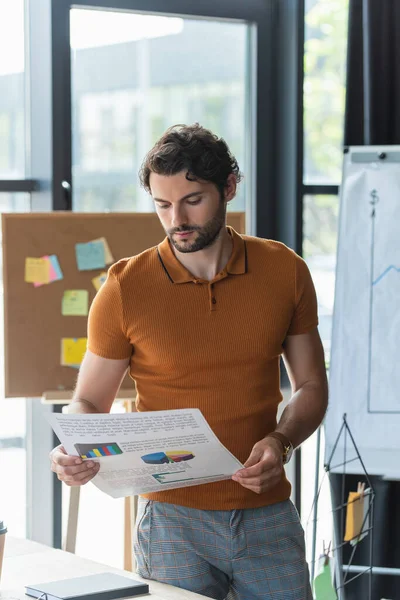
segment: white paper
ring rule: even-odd
[[[219,441],[198,409],[181,409],[168,411],[138,412],[122,414],[51,414],[48,418],[57,436],[69,455],[88,457],[82,460],[92,460],[100,463],[100,470],[92,481],[98,488],[112,497],[116,498],[208,483],[228,479],[243,466]],[[98,452],[122,452],[118,454],[95,457],[90,456],[95,447]]]
[[[330,371],[330,402],[325,421],[326,463],[336,448],[332,466],[339,465],[333,472],[363,473],[363,468],[349,442],[344,435],[337,441],[344,413],[367,472],[373,474],[400,477],[400,399],[398,391],[400,386],[400,370],[398,364],[400,329],[400,238],[399,234],[400,212],[400,163],[389,161],[362,163],[352,160],[352,154],[371,153],[371,148],[363,149],[353,148],[345,155],[340,214],[338,251]],[[375,148],[372,153],[400,151],[399,147]]]

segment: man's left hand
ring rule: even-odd
[[[261,494],[272,488],[280,482],[283,472],[283,453],[282,444],[276,439],[271,437],[267,437],[255,444],[248,459],[244,464],[245,468],[238,471],[232,476],[233,480],[239,483],[244,487],[249,489],[256,493]]]

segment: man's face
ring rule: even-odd
[[[201,181],[188,181],[185,176],[187,172],[181,172],[174,175],[168,176],[151,173],[150,178],[150,186],[157,213],[164,229],[175,249],[183,253],[196,252],[212,245],[225,223],[226,203],[221,197],[218,189],[213,183]]]

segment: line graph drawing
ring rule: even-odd
[[[394,265],[390,265],[390,266],[386,268],[384,272],[375,280],[373,282],[373,286],[374,286],[378,283],[387,275],[393,270],[397,271],[400,275],[400,268],[398,268]]]
[[[371,214],[370,212],[371,223],[370,268],[369,309],[368,354],[368,375],[367,408],[368,412],[375,413],[400,414],[400,404],[397,410],[397,403],[386,397],[382,390],[383,379],[389,375],[383,371],[382,367],[378,370],[374,360],[374,355],[378,352],[383,352],[385,337],[383,329],[383,316],[391,309],[385,306],[385,300],[388,293],[388,289],[380,289],[384,282],[388,280],[389,274],[393,273],[400,276],[400,268],[392,264],[386,267],[377,277],[375,276],[376,248],[376,234],[377,212],[380,199],[376,189],[373,189],[370,194],[370,198],[369,203],[371,207]],[[377,295],[378,289],[380,292],[379,298],[380,302],[377,307]]]

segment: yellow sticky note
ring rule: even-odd
[[[62,302],[62,315],[67,316],[88,316],[89,294],[87,290],[66,290],[63,295]]]
[[[25,260],[25,282],[47,284],[50,280],[50,263],[47,259],[43,258],[39,258],[27,257]]]
[[[75,367],[81,364],[86,351],[87,343],[87,338],[63,338],[61,341],[61,365],[66,366],[71,366]]]
[[[110,264],[114,262],[114,258],[112,254],[106,238],[102,237],[91,241],[96,242],[102,242],[104,247],[104,256],[106,265]]]
[[[102,272],[96,277],[92,279],[92,282],[96,290],[97,291],[98,291],[105,281],[107,277],[107,273],[106,272]]]
[[[349,492],[346,515],[346,521],[344,541],[350,541],[360,534],[362,527],[364,510],[363,501],[363,495],[357,492]]]

